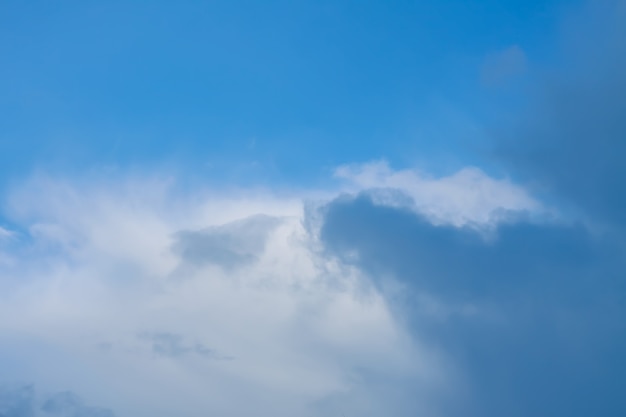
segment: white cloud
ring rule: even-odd
[[[503,211],[526,211],[537,212],[543,210],[541,204],[533,198],[522,188],[513,184],[509,180],[491,178],[478,168],[471,167],[465,168],[449,176],[437,178],[415,170],[392,170],[385,161],[372,163],[342,166],[336,170],[335,175],[347,181],[352,190],[377,188],[385,190],[392,189],[398,190],[410,197],[413,201],[407,202],[390,193],[377,193],[375,196],[380,204],[389,205],[404,205],[409,204],[417,211],[428,217],[434,224],[451,224],[459,227],[468,224],[485,225],[498,221]]]
[[[0,241],[5,240],[13,236],[13,232],[9,231],[9,230],[2,227],[0,227]]]
[[[402,414],[431,409],[433,391],[454,389],[453,373],[441,354],[412,337],[392,313],[384,297],[369,286],[367,278],[356,267],[345,265],[319,250],[316,233],[305,226],[305,202],[328,193],[313,191],[279,195],[260,190],[180,192],[171,180],[63,181],[41,177],[25,182],[8,196],[9,214],[33,242],[13,254],[13,264],[0,265],[0,359],[5,378],[33,382],[51,393],[70,388],[91,403],[113,408],[119,416],[228,415],[312,416],[330,413],[351,415],[369,410],[370,415]],[[505,180],[493,180],[478,170],[468,169],[446,178],[434,179],[409,171],[391,171],[384,163],[339,168],[337,175],[349,181],[348,190],[389,187],[402,189],[415,200],[415,206],[436,221],[460,225],[470,222],[490,222],[496,209],[536,209],[539,204]],[[400,397],[401,386],[391,389],[393,396],[384,395],[368,380],[373,379],[410,381],[411,395]],[[148,335],[159,335],[173,343],[164,356]],[[206,256],[202,263],[184,255],[184,250],[195,250],[194,256]]]
[[[7,266],[11,264],[13,260],[12,258],[6,251],[3,247],[8,243],[14,239],[15,235],[13,231],[7,229],[0,226],[0,267]]]
[[[0,337],[5,345],[28,347],[7,352],[6,358],[20,364],[12,376],[35,381],[51,391],[71,388],[93,402],[115,409],[121,415],[205,415],[209,413],[241,415],[315,415],[315,404],[337,394],[349,395],[360,387],[359,374],[362,370],[423,380],[443,377],[436,364],[436,355],[413,341],[391,315],[382,296],[368,288],[359,271],[318,254],[312,239],[303,226],[303,198],[277,197],[252,191],[247,194],[217,195],[200,190],[192,197],[179,195],[167,181],[133,181],[117,184],[78,184],[39,178],[23,185],[8,198],[12,216],[28,230],[33,241],[28,256],[2,271],[2,281],[20,281],[0,298]],[[276,227],[265,230],[268,235],[253,261],[228,269],[216,262],[194,263],[185,261],[172,249],[182,230],[203,232],[210,225],[246,237],[247,229],[228,225],[258,212],[281,220]],[[181,354],[179,358],[158,355],[143,335],[153,332],[176,334],[185,339],[186,346],[197,345],[216,352],[216,357]],[[234,234],[228,245],[250,246]]]

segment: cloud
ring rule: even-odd
[[[3,380],[31,380],[51,392],[71,389],[108,406],[122,416],[216,413],[290,415],[350,414],[367,415],[459,415],[499,415],[525,395],[537,399],[528,405],[517,405],[518,411],[540,414],[547,403],[537,396],[540,388],[555,394],[558,405],[567,392],[590,391],[593,405],[603,397],[587,385],[570,377],[582,366],[604,370],[616,355],[607,345],[622,346],[611,334],[620,325],[611,314],[622,314],[612,289],[622,264],[583,225],[554,220],[544,205],[507,179],[493,179],[478,169],[468,168],[441,179],[411,170],[394,171],[383,163],[342,166],[336,173],[342,182],[338,192],[301,191],[287,195],[259,190],[180,192],[172,180],[142,179],[72,181],[38,177],[25,182],[7,197],[10,216],[23,234],[11,253],[16,262],[1,269],[0,364],[6,371]],[[545,385],[537,384],[526,371],[534,363],[543,363]],[[557,393],[553,388],[560,377],[568,377]],[[576,361],[570,372],[561,371]]]
[[[142,417],[211,415],[344,416],[600,416],[626,415],[623,391],[626,369],[624,311],[625,141],[624,3],[595,2],[591,31],[584,17],[572,18],[570,51],[562,66],[536,86],[536,96],[498,151],[511,178],[494,178],[474,166],[440,179],[416,170],[395,170],[383,163],[350,165],[339,169],[341,198],[330,192],[297,191],[177,189],[170,178],[60,179],[43,176],[20,183],[3,198],[11,230],[0,228],[0,381],[31,380],[35,385],[0,391],[0,417],[39,415],[100,416]],[[526,51],[514,45],[487,58],[481,76],[487,85],[505,85],[529,70]],[[576,211],[576,215],[558,218],[554,207]],[[330,193],[324,203],[308,201]],[[531,194],[520,182],[536,187]]]
[[[34,390],[32,386],[18,387],[20,388],[7,389],[7,388],[0,390],[0,409],[3,416],[10,417],[29,417],[34,415],[34,408],[33,404]]]
[[[379,175],[364,170],[363,181],[382,190],[358,190],[333,201],[321,210],[324,216],[320,236],[328,253],[361,270],[387,299],[396,316],[404,318],[416,338],[429,345],[437,345],[446,358],[459,369],[467,388],[466,395],[455,394],[456,408],[438,407],[440,416],[554,416],[621,415],[626,413],[626,402],[617,388],[626,385],[626,328],[621,318],[626,315],[624,245],[626,234],[626,173],[622,159],[626,152],[626,127],[623,116],[626,93],[626,10],[624,1],[593,2],[571,14],[564,28],[564,53],[548,74],[534,74],[533,96],[515,126],[500,138],[495,155],[506,171],[549,208],[546,216],[524,213],[524,205],[495,203],[509,210],[489,209],[488,199],[473,199],[481,194],[469,191],[480,215],[471,216],[456,209],[439,220],[415,200],[409,187],[398,183],[422,185],[419,174],[408,180],[387,180],[397,173]],[[443,207],[466,207],[449,197]],[[475,223],[492,225],[486,234]],[[450,196],[463,195],[455,189]],[[348,173],[349,179],[362,174]],[[397,188],[393,193],[384,187]]]
[[[142,339],[145,340],[151,344],[152,351],[156,354],[171,358],[175,358],[187,355],[198,355],[206,358],[224,360],[234,358],[220,355],[212,349],[203,344],[198,342],[194,343],[187,342],[182,335],[166,332],[156,332],[154,333],[143,333],[138,336]]]
[[[391,268],[394,273],[421,289],[452,294],[457,293],[470,299],[495,291],[500,296],[507,286],[513,285],[516,292],[520,284],[533,284],[529,279],[536,275],[532,258],[540,256],[548,250],[560,251],[559,260],[565,261],[572,267],[583,267],[593,247],[583,227],[544,223],[534,224],[522,217],[511,217],[511,221],[498,224],[496,236],[489,239],[471,228],[448,225],[435,225],[424,216],[407,209],[377,205],[368,193],[363,193],[353,198],[337,199],[325,208],[325,221],[321,233],[324,243],[334,253],[349,254],[356,248],[359,254],[356,259],[359,264],[373,271],[376,276],[384,276],[385,268]],[[522,281],[512,279],[516,274],[526,278]],[[524,241],[529,236],[535,240],[527,245]],[[448,275],[441,274],[444,264]],[[433,280],[431,275],[436,275],[437,279]]]
[[[626,414],[626,402],[615,388],[625,385],[626,328],[621,318],[626,315],[624,245],[626,234],[626,173],[622,159],[626,152],[626,126],[623,115],[626,95],[626,16],[623,2],[595,2],[570,15],[563,32],[564,53],[550,73],[536,74],[529,106],[500,138],[495,155],[505,171],[526,188],[512,195],[497,191],[495,199],[481,198],[480,188],[457,180],[441,200],[451,213],[437,220],[446,211],[434,206],[431,211],[413,197],[411,187],[422,188],[423,176],[412,174],[405,179],[395,178],[383,168],[349,172],[348,178],[360,178],[371,186],[398,188],[401,194],[387,199],[388,192],[355,190],[354,194],[334,200],[321,210],[325,216],[320,235],[328,252],[363,271],[411,326],[413,335],[428,344],[437,344],[450,362],[455,363],[467,384],[468,394],[457,398],[460,409],[439,408],[441,415],[489,416],[618,415]],[[492,224],[489,234],[481,233],[475,224]],[[483,180],[478,183],[495,190],[494,183]],[[455,203],[466,190],[466,203]]]
[[[430,396],[454,375],[437,351],[414,338],[392,314],[385,298],[374,289],[360,270],[326,255],[304,215],[309,195],[317,199],[317,192],[278,196],[261,190],[180,192],[171,180],[147,179],[68,181],[39,176],[25,182],[7,196],[8,215],[21,231],[20,244],[11,249],[15,263],[0,267],[0,364],[2,381],[28,380],[47,392],[71,391],[111,408],[120,416],[154,416],[222,414],[301,415],[362,411],[374,416],[391,410],[402,416],[435,406]],[[383,389],[395,397],[376,394]]]
[[[596,412],[606,415],[618,415],[626,409],[626,403],[613,387],[623,385],[626,362],[621,354],[626,347],[626,330],[621,319],[626,313],[621,295],[624,290],[623,275],[626,265],[613,243],[592,234],[582,224],[538,223],[523,217],[499,224],[494,235],[488,238],[472,228],[432,224],[427,218],[405,208],[381,205],[365,193],[356,196],[339,198],[323,209],[326,218],[320,235],[328,251],[364,271],[395,306],[397,315],[408,320],[414,336],[427,343],[435,344],[460,368],[469,385],[470,401],[454,400],[460,409],[445,409],[444,415],[483,416],[547,416],[559,414],[581,417]]]
[[[15,234],[9,230],[2,227],[0,227],[0,241],[5,240],[10,238]]]
[[[184,261],[194,264],[212,263],[228,268],[232,268],[254,262],[263,251],[269,234],[280,225],[281,219],[263,215],[257,215],[223,225],[212,227],[197,231],[183,231],[177,233],[174,250],[179,253]]]
[[[415,170],[392,170],[385,161],[365,164],[345,165],[335,170],[335,176],[346,181],[348,185],[347,191],[357,192],[368,189],[374,201],[389,206],[411,206],[413,210],[427,217],[430,222],[437,224],[450,224],[456,226],[470,225],[481,226],[497,223],[502,214],[511,211],[525,211],[535,213],[545,210],[542,205],[522,188],[512,183],[507,179],[493,179],[476,167],[467,167],[449,176],[437,178]]]
[[[65,391],[56,394],[47,399],[40,408],[44,413],[57,416],[78,417],[115,417],[114,413],[110,410],[105,408],[85,406],[79,397],[75,394],[69,391]]]
[[[570,15],[563,27],[561,42],[564,46],[557,68],[546,74],[537,75],[527,110],[518,116],[518,121],[498,144],[498,154],[508,171],[555,199],[604,228],[619,228],[623,231],[626,224],[626,213],[623,209],[626,202],[626,167],[622,159],[626,152],[626,122],[623,115],[626,104],[626,17],[623,1],[591,2]]]
[[[14,242],[15,233],[7,229],[0,227],[0,265],[6,265],[11,264],[12,260],[11,256],[7,252],[5,247]]]
[[[620,30],[607,24],[600,46],[614,54],[540,87],[539,102],[498,152],[511,172],[554,198],[547,204],[509,178],[495,179],[473,166],[440,179],[416,170],[394,170],[382,162],[342,166],[335,173],[341,184],[334,191],[302,190],[290,193],[264,190],[179,190],[171,178],[86,179],[67,181],[41,176],[22,183],[6,196],[8,214],[16,231],[0,230],[0,381],[33,380],[42,392],[57,392],[50,396],[37,396],[31,385],[0,393],[0,416],[111,416],[112,411],[84,405],[75,392],[123,416],[220,415],[314,415],[543,416],[623,415],[626,405],[620,391],[626,374],[624,312],[623,200],[624,196],[623,145],[623,48],[613,38]],[[583,212],[578,216],[560,216],[555,207]]]
[[[385,163],[346,165],[335,172],[341,183],[331,190],[246,190],[178,189],[173,178],[58,179],[42,175],[20,183],[3,199],[13,230],[0,229],[0,382],[32,381],[38,386],[28,385],[0,391],[0,417],[50,416],[118,416],[227,415],[317,416],[322,415],[468,417],[625,415],[626,351],[624,260],[624,122],[624,2],[601,2],[571,20],[568,38],[573,46],[561,69],[536,86],[536,98],[496,153],[512,177],[495,179],[473,166],[440,179],[416,170],[394,170]],[[488,82],[504,82],[525,70],[525,52],[514,46],[488,59],[483,74]],[[78,395],[90,404],[106,404],[107,409],[85,405]]]
[[[5,417],[115,417],[115,414],[110,410],[105,408],[89,406],[85,405],[81,398],[74,393],[69,391],[59,392],[52,395],[44,396],[38,395],[33,385],[23,385],[25,386],[4,387],[0,389],[0,415]]]
[[[590,414],[592,408],[610,413],[623,407],[608,385],[624,370],[620,352],[624,349],[620,279],[624,266],[613,239],[591,232],[586,223],[562,218],[509,179],[495,179],[473,167],[440,179],[414,170],[395,171],[383,163],[341,166],[336,191],[301,190],[297,191],[178,189],[172,179],[134,178],[69,181],[42,176],[23,182],[6,197],[8,215],[21,234],[9,251],[14,263],[0,265],[0,379],[33,381],[46,392],[75,392],[97,404],[105,404],[119,416],[222,415],[393,415],[465,416]],[[58,404],[74,404],[72,395],[57,399]]]

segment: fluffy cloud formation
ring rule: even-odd
[[[137,417],[227,415],[236,416],[364,416],[493,417],[625,415],[626,401],[621,393],[626,373],[625,281],[624,148],[623,98],[625,66],[623,2],[608,2],[592,7],[594,48],[581,44],[560,76],[537,84],[535,100],[505,141],[499,141],[498,157],[513,178],[531,185],[532,193],[507,178],[494,179],[473,166],[446,177],[434,177],[416,170],[394,170],[383,162],[338,167],[335,174],[340,183],[332,190],[295,191],[180,189],[172,179],[127,178],[64,180],[39,176],[23,182],[4,197],[7,225],[0,232],[0,383],[19,384],[0,390],[0,417],[64,415]],[[571,19],[573,33],[590,33],[588,19]]]
[[[7,382],[26,381],[47,392],[73,390],[92,403],[105,404],[120,416],[201,415],[216,413],[227,415],[324,415],[338,413],[378,416],[440,413],[440,398],[465,391],[447,354],[413,332],[385,294],[378,289],[371,271],[341,259],[342,252],[332,253],[320,234],[330,221],[320,192],[302,192],[277,196],[261,190],[216,193],[209,190],[179,191],[171,180],[88,180],[69,182],[39,176],[24,183],[8,196],[7,211],[17,229],[9,252],[14,261],[1,267],[0,326],[2,379]],[[480,174],[471,181],[490,198],[476,197],[473,205],[452,204],[444,214],[452,219],[493,222],[491,215],[477,216],[483,203],[485,212],[532,207],[517,188]],[[442,206],[441,198],[467,179],[464,173],[436,180],[423,191],[399,180],[408,174],[387,169],[376,177],[383,187],[395,187],[394,195],[419,201],[411,210]],[[376,186],[371,192],[381,196],[380,185],[353,181],[346,191]],[[372,169],[367,165],[353,168],[357,173]]]
[[[609,387],[624,369],[623,307],[621,273],[626,269],[614,238],[591,231],[585,223],[559,220],[523,190],[506,180],[496,180],[475,169],[466,169],[448,177],[434,178],[376,163],[339,168],[338,174],[345,183],[336,193],[311,191],[274,194],[262,190],[214,191],[201,189],[181,191],[172,180],[104,180],[62,181],[39,176],[20,185],[6,199],[14,231],[5,251],[12,261],[1,266],[0,355],[3,382],[27,381],[43,392],[76,392],[89,403],[104,404],[119,416],[202,415],[206,413],[315,416],[337,413],[365,415],[494,416],[552,415],[556,412],[582,416],[600,410],[610,415],[624,406]]]

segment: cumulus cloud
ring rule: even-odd
[[[0,229],[0,383],[33,382],[0,390],[0,417],[59,416],[130,417],[231,415],[312,416],[328,415],[461,417],[626,415],[626,401],[621,393],[626,373],[624,216],[626,136],[622,114],[625,107],[624,2],[603,2],[584,15],[571,19],[569,39],[589,39],[589,45],[577,41],[562,70],[536,87],[536,101],[496,152],[514,177],[534,186],[531,193],[508,178],[493,178],[474,166],[441,178],[415,170],[394,170],[383,162],[342,166],[334,173],[341,182],[334,191],[302,190],[297,191],[178,189],[172,178],[61,179],[39,176],[20,183],[3,198],[12,230]],[[514,47],[497,55],[485,70],[489,81],[509,78],[525,68],[524,52]]]
[[[342,166],[334,173],[341,182],[334,191],[269,192],[265,190],[179,190],[172,179],[63,180],[40,176],[21,183],[6,196],[6,213],[16,230],[0,229],[0,382],[32,381],[44,395],[36,395],[32,385],[0,391],[0,417],[61,416],[121,417],[231,415],[314,416],[325,415],[466,417],[623,415],[626,405],[620,391],[626,372],[624,315],[624,195],[622,97],[621,49],[606,41],[615,56],[601,66],[609,78],[590,78],[584,69],[559,83],[524,120],[524,139],[507,141],[498,152],[516,177],[535,181],[557,198],[548,205],[508,178],[495,179],[472,166],[439,179],[417,170],[394,170],[383,162]],[[558,217],[567,204],[585,215]]]
[[[70,181],[39,177],[23,183],[7,197],[9,214],[20,229],[19,243],[11,252],[16,261],[0,269],[0,364],[3,381],[30,380],[47,392],[70,390],[113,409],[119,416],[154,416],[223,414],[228,415],[319,415],[323,413],[382,415],[392,410],[401,416],[435,407],[430,395],[454,376],[439,351],[412,336],[362,271],[326,254],[306,218],[308,194],[280,196],[257,190],[218,193],[197,189],[191,195],[178,191],[170,180]]]
[[[40,177],[26,181],[7,196],[8,213],[20,231],[10,249],[14,262],[0,266],[0,364],[3,381],[30,380],[47,392],[77,392],[94,403],[105,404],[121,416],[224,415],[412,415],[447,416],[546,415],[548,405],[572,415],[602,404],[618,409],[612,392],[599,388],[621,369],[616,356],[624,341],[615,335],[620,328],[619,272],[625,269],[611,242],[589,232],[583,223],[570,223],[544,215],[546,207],[507,179],[493,179],[473,167],[441,179],[410,170],[395,171],[382,163],[345,166],[336,171],[342,182],[336,193],[310,191],[275,193],[259,190],[181,192],[172,180],[142,179],[71,181]],[[576,379],[580,367],[597,370],[594,378]],[[583,391],[590,406],[565,400],[571,392],[581,399]],[[70,394],[48,404],[77,403]],[[541,366],[543,384],[536,381],[530,370]]]
[[[624,255],[625,129],[622,114],[626,106],[623,3],[607,2],[591,7],[593,19],[572,18],[569,39],[590,38],[592,46],[576,42],[565,69],[536,86],[536,101],[496,152],[513,177],[533,186],[532,193],[507,178],[493,178],[473,166],[442,178],[415,170],[395,170],[383,162],[340,166],[334,174],[341,182],[334,191],[302,190],[290,193],[253,189],[233,191],[203,189],[179,190],[172,178],[135,178],[63,180],[40,176],[21,183],[6,196],[6,214],[15,230],[0,230],[0,382],[32,381],[44,395],[37,395],[31,385],[0,391],[0,416],[107,416],[135,417],[229,415],[315,416],[324,415],[466,417],[624,415],[626,404],[620,391],[626,372]],[[526,69],[525,53],[515,46],[492,58],[484,73],[489,82],[509,79]],[[549,205],[540,197],[551,196]]]

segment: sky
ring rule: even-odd
[[[0,4],[0,417],[320,416],[527,417],[626,416],[626,164],[626,2],[619,0],[352,1],[348,0],[25,2],[8,0]]]

